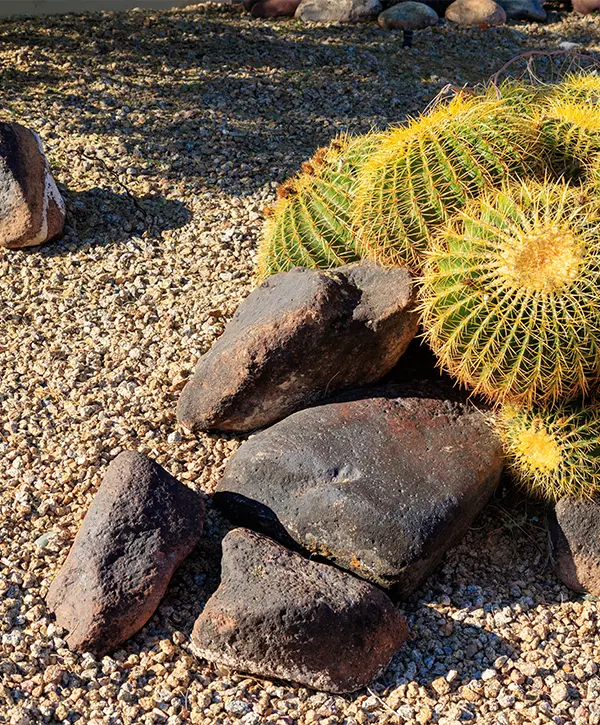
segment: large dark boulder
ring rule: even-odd
[[[419,318],[413,310],[414,289],[410,274],[405,268],[385,269],[374,264],[356,264],[325,272],[299,268],[270,277],[242,303],[221,337],[199,362],[192,380],[186,385],[178,405],[177,419],[188,428],[202,430],[247,431],[266,426],[336,390],[362,385],[378,380],[394,366],[416,333]]]
[[[204,504],[202,496],[179,482],[153,461],[136,452],[122,452],[110,465],[88,511],[62,568],[50,586],[47,598],[48,607],[55,613],[58,624],[69,631],[66,639],[70,649],[103,655],[130,637],[146,623],[157,607],[175,570],[196,545],[201,535],[204,521]]]
[[[576,592],[587,592],[600,597],[600,502],[593,500],[582,500],[572,497],[563,497],[549,513],[550,554],[557,574],[563,583]]]
[[[39,136],[29,129],[16,123],[0,122],[0,246],[13,249],[36,246],[48,241],[62,232],[65,220],[65,205],[52,176]]]
[[[421,397],[398,397],[397,390],[389,390],[374,397],[326,404],[298,412],[267,430],[251,437],[231,458],[216,489],[214,500],[234,522],[266,532],[286,544],[322,557],[340,567],[392,591],[394,596],[407,597],[439,563],[445,551],[461,538],[494,491],[503,468],[501,447],[481,412],[464,403],[431,397],[436,385],[428,382]]]
[[[380,590],[333,567],[308,560],[265,537],[243,529],[236,529],[228,534],[223,541],[222,577],[219,588],[206,604],[193,629],[192,648],[198,657],[247,673],[289,680],[317,689],[340,693],[355,691],[369,684],[388,664],[392,656],[407,637],[407,623],[386,595]]]

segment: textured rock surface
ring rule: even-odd
[[[394,366],[416,333],[418,316],[412,311],[414,293],[409,272],[402,268],[384,269],[373,264],[342,266],[330,274],[313,270],[297,269],[271,277],[252,293],[240,307],[220,338],[198,364],[193,378],[185,387],[178,405],[178,420],[189,428],[246,431],[268,425],[333,391],[372,382],[380,378]]]
[[[208,602],[195,624],[192,636],[193,651],[200,657],[247,673],[290,680],[321,690],[336,692],[351,692],[367,685],[386,667],[394,653],[407,638],[407,623],[382,591],[331,566],[310,561],[284,548],[270,539],[244,529],[236,529],[228,534],[223,541],[222,577],[220,587]]]
[[[392,589],[395,596],[404,597],[411,593],[440,561],[445,551],[463,535],[496,488],[502,468],[501,449],[481,413],[460,403],[429,397],[393,397],[395,391],[387,391],[388,396],[328,404],[298,412],[271,428],[250,438],[231,458],[216,489],[215,501],[233,521],[264,531],[288,545],[296,545],[381,586]]]
[[[40,245],[61,233],[64,227],[65,213],[65,205],[51,174],[39,136],[32,131],[16,123],[0,122],[0,246],[14,249]]]
[[[476,25],[490,27],[506,24],[507,16],[503,8],[493,0],[455,0],[448,8],[445,15],[446,19],[463,26],[469,26]]]
[[[422,29],[428,27],[437,25],[439,19],[437,13],[432,8],[425,4],[420,2],[413,2],[410,0],[391,7],[379,15],[378,20],[379,25],[384,29]]]
[[[139,630],[152,615],[164,593],[173,573],[198,542],[202,532],[204,517],[204,505],[202,497],[176,480],[149,458],[134,452],[122,452],[111,464],[86,516],[65,562],[49,589],[47,603],[56,616],[57,623],[68,630],[67,642],[71,649],[105,654]]]
[[[550,551],[557,574],[565,585],[577,592],[588,592],[600,598],[600,503],[590,500],[580,500],[570,497],[561,498],[549,515]]]
[[[505,10],[508,19],[523,20],[529,20],[537,22],[541,22],[546,20],[547,14],[541,3],[537,0],[498,0],[498,4]],[[600,0],[596,0],[596,9],[600,8]]]
[[[383,10],[380,0],[302,0],[296,12],[296,17],[306,22],[325,23],[353,23],[360,22],[374,18]]]

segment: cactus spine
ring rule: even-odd
[[[376,133],[356,138],[341,136],[336,138],[329,147],[319,149],[309,162],[305,163],[299,175],[280,186],[276,205],[270,210],[258,256],[258,275],[262,278],[297,266],[329,268],[359,260],[360,256],[350,224],[350,214],[358,168],[381,140]]]
[[[449,225],[432,247],[422,280],[421,305],[426,336],[441,364],[462,383],[494,401],[510,400],[528,404],[571,398],[585,392],[598,378],[600,363],[600,259],[598,203],[582,200],[582,189],[559,182],[523,182],[473,201],[456,222]]]
[[[600,406],[596,403],[584,405],[578,402],[545,407],[517,407],[512,405],[504,406],[497,419],[497,430],[503,442],[508,464],[517,482],[530,494],[549,501],[555,501],[565,495],[580,497],[590,497],[600,493]]]
[[[364,165],[356,195],[356,209],[354,224],[365,255],[383,263],[406,264],[415,270],[420,268],[424,252],[433,231],[471,198],[505,179],[509,174],[528,174],[534,166],[534,150],[537,134],[533,122],[523,112],[513,97],[507,99],[460,95],[432,112],[388,133],[377,152]]]

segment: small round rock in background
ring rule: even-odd
[[[412,29],[416,30],[437,25],[439,20],[436,12],[425,3],[410,0],[393,6],[381,13],[378,17],[378,23],[381,28],[389,30],[396,29]]]
[[[459,25],[468,26],[474,25],[492,27],[506,24],[507,19],[507,15],[502,7],[492,0],[457,0],[448,7],[445,15],[446,19]]]

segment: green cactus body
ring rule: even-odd
[[[494,99],[488,96],[458,96],[430,113],[388,133],[375,154],[363,166],[357,191],[354,223],[363,248],[363,254],[384,263],[405,264],[418,270],[432,232],[470,199],[483,190],[498,184],[510,174],[523,174],[531,172],[535,161],[533,150],[537,137],[536,127],[514,100]]]
[[[555,173],[572,178],[583,176],[590,159],[600,151],[600,77],[592,73],[571,74],[561,82],[550,87],[543,100],[539,115],[539,123],[542,145],[550,151],[552,167]]]
[[[597,241],[600,228],[597,203],[582,200],[582,189],[559,183],[522,182],[472,201],[455,222],[450,224],[431,247],[422,280],[421,305],[425,334],[441,365],[462,383],[493,401],[511,400],[521,403],[543,403],[584,393],[598,379],[600,362],[600,246]]]
[[[261,278],[299,266],[327,269],[358,260],[360,256],[350,224],[350,209],[352,204],[358,168],[380,142],[381,136],[372,133],[361,137],[340,136],[328,147],[319,149],[310,161],[304,164],[302,173],[281,186],[278,192],[279,199],[268,217],[258,256],[258,274]]]
[[[554,502],[565,495],[580,497],[597,496],[600,492],[600,406],[596,403],[573,402],[545,407],[520,407],[511,405],[503,406],[497,419],[497,430],[503,442],[508,464],[516,480],[530,495]]]

